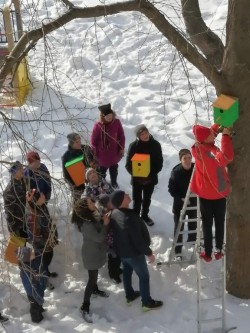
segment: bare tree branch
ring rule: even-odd
[[[155,26],[186,59],[200,70],[214,86],[217,81],[224,81],[221,75],[213,65],[190,43],[184,38],[181,34],[165,17],[153,4],[146,0],[132,0],[124,2],[116,3],[108,5],[84,8],[76,7],[71,7],[68,11],[58,18],[42,26],[42,28],[33,30],[24,34],[18,42],[10,54],[6,59],[5,63],[0,71],[0,90],[5,78],[16,62],[20,61],[26,54],[27,47],[29,49],[36,44],[39,39],[59,28],[71,21],[78,18],[86,18],[106,16],[123,12],[138,11],[144,14]]]
[[[224,46],[220,38],[209,28],[207,26],[202,18],[198,0],[181,0],[182,8],[182,14],[184,19],[187,32],[189,35],[191,40],[202,52],[206,57],[209,62],[214,65],[218,68],[221,68],[224,52]]]

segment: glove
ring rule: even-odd
[[[211,127],[211,131],[212,130],[215,136],[217,136],[219,132],[219,130],[221,126],[215,123],[215,125],[214,123]]]

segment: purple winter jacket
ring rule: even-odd
[[[96,122],[94,125],[91,136],[91,145],[95,156],[100,166],[108,168],[118,163],[122,156],[122,152],[125,146],[125,137],[124,133],[123,128],[119,119],[114,118],[111,123],[107,123]]]

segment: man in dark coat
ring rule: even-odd
[[[171,174],[169,181],[168,188],[169,192],[174,199],[173,201],[174,227],[174,235],[175,233],[180,219],[180,215],[189,185],[194,167],[194,163],[192,163],[192,157],[191,152],[187,149],[181,149],[179,152],[180,163],[173,168]],[[196,242],[196,232],[194,232],[197,228],[197,221],[188,222],[188,230],[189,232],[187,242]],[[197,219],[197,209],[192,210],[187,210],[185,215],[187,215],[189,219]],[[190,197],[188,207],[196,207],[197,203],[196,197]],[[178,258],[182,259],[181,258],[182,245],[176,245],[175,252]],[[180,234],[177,240],[178,244],[183,242],[183,236]],[[183,232],[184,224],[183,222],[181,229]]]
[[[39,192],[45,196],[46,206],[51,197],[52,186],[51,177],[48,169],[44,163],[42,163],[39,155],[37,151],[29,151],[26,156],[28,163],[28,167],[24,171],[24,175],[26,176],[28,185],[28,189],[31,190],[35,189]],[[52,250],[44,252],[43,259],[45,265],[48,269],[48,277],[56,277],[59,275],[55,272],[50,272],[48,267],[52,261],[54,253],[53,248],[50,249]],[[55,225],[51,226],[57,235],[57,229]],[[50,282],[49,287],[52,289],[54,289],[53,285]]]
[[[146,223],[151,227],[154,223],[150,217],[148,216],[151,199],[155,186],[158,182],[158,174],[161,170],[163,165],[163,159],[161,146],[159,142],[155,140],[149,132],[146,126],[142,124],[142,125],[137,126],[135,131],[137,138],[135,141],[130,144],[129,148],[125,167],[132,176],[131,182],[132,186],[133,209],[138,216],[139,216],[141,212],[141,216]],[[131,159],[135,154],[146,154],[150,155],[150,174],[146,177],[134,177],[132,174],[132,163]]]
[[[150,247],[150,236],[144,221],[131,209],[129,209],[129,204],[131,201],[130,196],[121,190],[113,192],[110,196],[111,202],[114,208],[111,214],[111,227],[113,231],[114,243],[114,247],[116,252],[121,258],[123,265],[123,281],[127,302],[129,303],[137,298],[141,296],[143,311],[147,311],[161,307],[164,302],[153,300],[150,295],[150,289],[149,282],[150,278],[145,257],[146,255],[149,262],[152,263],[155,261],[155,257]],[[132,274],[134,270],[139,279],[140,291],[135,291],[132,286]]]
[[[25,219],[26,194],[26,184],[24,180],[23,173],[23,165],[19,161],[15,161],[17,162],[13,163],[9,170],[11,177],[10,181],[7,186],[3,192],[4,206],[6,219],[9,232],[19,237],[27,238]]]
[[[91,148],[89,145],[85,145],[81,144],[81,138],[79,134],[75,133],[70,133],[67,137],[69,142],[68,149],[64,154],[62,157],[62,162],[63,176],[65,180],[70,187],[73,199],[73,202],[77,202],[75,201],[79,199],[83,193],[85,188],[85,184],[84,183],[78,186],[75,185],[73,180],[67,170],[65,166],[66,163],[78,157],[83,156],[83,160],[82,162],[86,168],[90,167],[96,169],[97,166],[92,153]]]

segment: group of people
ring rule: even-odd
[[[70,188],[72,194],[73,202],[80,198],[85,189],[85,182],[79,185],[75,185],[74,181],[68,171],[66,166],[68,162],[78,157],[83,156],[82,162],[86,169],[90,167],[97,170],[102,179],[106,179],[107,170],[109,170],[110,182],[113,190],[120,188],[117,181],[118,173],[118,163],[124,155],[125,143],[125,137],[123,128],[120,120],[116,117],[116,113],[111,109],[111,104],[99,106],[100,115],[99,120],[94,125],[89,145],[81,143],[81,139],[79,133],[70,133],[67,137],[69,142],[67,151],[62,157],[62,161],[63,175]],[[129,146],[125,166],[131,177],[133,208],[137,215],[142,217],[145,222],[150,226],[154,224],[153,220],[149,217],[149,211],[151,200],[155,185],[158,183],[158,174],[161,170],[163,165],[163,158],[161,146],[159,142],[153,138],[146,126],[142,124],[136,127],[135,131],[136,139]],[[150,158],[150,172],[147,177],[143,177],[133,176],[131,158],[136,154],[147,154]]]
[[[90,308],[91,294],[106,297],[110,296],[98,287],[98,271],[107,261],[109,276],[116,283],[123,283],[127,304],[140,297],[143,311],[160,308],[164,302],[152,299],[150,292],[150,279],[146,259],[152,264],[155,260],[150,244],[150,235],[146,226],[151,226],[155,223],[148,215],[154,188],[158,181],[158,175],[163,165],[163,157],[160,143],[154,139],[145,125],[138,125],[135,130],[136,139],[129,146],[125,166],[127,171],[131,174],[132,200],[128,194],[118,188],[118,163],[124,155],[125,137],[121,123],[110,104],[99,106],[100,116],[93,128],[90,145],[82,144],[79,133],[68,134],[68,149],[62,157],[62,165],[63,175],[72,195],[72,221],[83,235],[82,258],[84,266],[88,271],[88,278],[80,310],[85,320],[91,323]],[[49,172],[45,165],[41,163],[39,154],[33,150],[27,154],[28,167],[24,169],[21,163],[17,161],[10,168],[11,179],[4,192],[4,201],[7,223],[10,234],[25,239],[26,245],[18,249],[17,256],[19,260],[20,275],[30,303],[30,314],[33,322],[40,322],[43,318],[43,298],[45,289],[48,284],[48,276],[58,276],[48,270],[53,256],[53,249],[57,242],[57,231],[51,220],[47,205],[51,195],[51,181]],[[204,251],[199,255],[206,262],[212,261],[213,240],[212,233],[213,219],[215,223],[215,259],[220,259],[223,255],[224,224],[226,208],[226,199],[229,193],[229,183],[226,167],[233,159],[233,147],[229,129],[223,128],[220,149],[215,146],[215,138],[218,133],[218,126],[214,125],[210,128],[195,124],[193,131],[196,141],[191,149],[181,149],[179,153],[180,163],[173,168],[169,181],[169,192],[173,196],[174,232],[176,231],[187,190],[191,180],[191,189],[200,199],[204,238]],[[150,160],[149,174],[143,177],[133,176],[132,158],[136,154],[146,154]],[[82,183],[76,184],[74,178],[67,167],[67,163],[75,159],[83,164],[85,172]],[[196,222],[191,222],[189,226],[188,242],[196,242]],[[139,290],[135,290],[132,285],[132,274],[134,270],[139,279]],[[188,218],[196,218],[196,210],[187,210]],[[182,246],[178,245],[174,251],[181,257]],[[196,206],[195,198],[190,200],[189,206]],[[110,183],[105,178],[109,169]],[[182,243],[182,236],[180,235],[177,243]],[[133,206],[130,210],[129,205],[133,199]],[[193,155],[195,162],[191,163]]]

